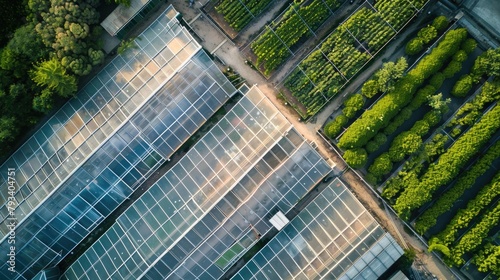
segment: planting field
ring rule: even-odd
[[[224,16],[224,18],[234,30],[239,31],[243,29],[253,19],[262,13],[271,0],[220,0],[215,7],[216,11]]]
[[[307,113],[302,113],[302,117],[307,117],[315,114],[350,81],[357,72],[361,70],[363,66],[381,50],[385,45],[417,12],[426,1],[421,0],[405,1],[381,0],[373,7],[367,1],[363,4],[345,21],[341,24],[316,47],[291,73],[285,80],[284,85],[307,109]]]
[[[268,75],[279,66],[290,56],[294,53],[291,51],[305,39],[315,34],[314,32],[328,19],[333,12],[344,0],[311,0],[303,1],[301,5],[296,1],[292,3],[289,7],[270,24],[266,27],[265,31],[258,36],[255,41],[251,43],[252,52],[256,55],[257,59],[255,63],[258,68],[266,75]]]

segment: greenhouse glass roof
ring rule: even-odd
[[[184,28],[180,26],[176,19],[167,17],[174,11],[170,6],[155,22],[142,33],[141,40],[135,41],[140,49],[132,49],[123,56],[119,56],[93,79],[78,96],[70,101],[18,151],[1,167],[6,169],[16,163],[22,164],[16,173],[21,179],[28,175],[26,167],[32,167],[32,159],[45,158],[42,165],[23,183],[18,181],[20,189],[17,195],[19,206],[16,210],[16,218],[22,221],[16,228],[16,274],[10,274],[7,268],[7,254],[0,255],[0,279],[26,278],[30,279],[45,267],[55,265],[63,258],[90,233],[163,163],[237,91]],[[45,139],[44,145],[30,154],[25,149],[40,140]],[[10,245],[4,237],[0,250],[8,251]],[[52,147],[53,143],[61,143],[57,150],[45,150],[45,145]],[[92,110],[88,109],[88,103],[98,106]],[[40,186],[30,184],[35,181],[42,180]],[[51,129],[52,134],[45,134],[45,128]],[[70,137],[62,142],[61,135]],[[136,79],[144,79],[142,86]],[[110,84],[117,86],[113,91]],[[81,121],[77,127],[75,120]],[[124,78],[124,83],[118,86]]]
[[[55,189],[111,135],[117,131],[119,127],[177,71],[195,54],[201,49],[200,45],[180,26],[175,18],[176,13],[174,9],[169,9],[139,36],[142,40],[136,40],[137,48],[117,57],[102,70],[73,98],[66,104],[37,131],[0,167],[1,179],[0,189],[6,189],[7,168],[16,168],[16,179],[18,190],[15,196],[18,207],[15,214],[20,222]],[[8,214],[6,204],[8,192],[0,192],[0,237],[4,237],[8,230],[4,221]]]
[[[295,279],[376,279],[402,255],[403,251],[391,236],[386,233],[341,181],[337,178],[312,201],[280,232],[233,276],[232,280],[243,280],[256,279],[260,280]]]
[[[191,279],[187,273],[193,273],[198,277],[204,273],[212,278],[218,278],[229,264],[255,241],[258,233],[265,233],[272,227],[265,217],[278,209],[286,213],[303,195],[332,169],[292,127],[284,117],[257,88],[253,87],[220,122],[216,125],[173,167],[123,213],[106,233],[95,242],[63,275],[68,279],[105,279],[109,278],[130,279],[166,277],[171,274],[186,279]],[[205,261],[192,272],[189,266],[203,255]],[[236,241],[238,245],[231,245]]]

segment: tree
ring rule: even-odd
[[[54,95],[52,91],[48,88],[46,88],[42,90],[40,94],[35,96],[33,100],[33,108],[38,111],[43,113],[47,113],[51,111],[53,109],[54,99]]]
[[[471,75],[467,74],[463,76],[455,83],[455,84],[451,92],[453,96],[461,97],[465,97],[471,89],[473,85],[473,79]]]
[[[370,79],[364,83],[362,87],[361,92],[364,96],[368,98],[372,98],[374,96],[379,93],[379,87],[377,81]]]
[[[418,37],[416,37],[408,42],[405,48],[405,53],[408,55],[415,55],[419,53],[423,50],[423,46],[424,44],[422,40]]]
[[[379,177],[388,174],[392,169],[393,165],[388,153],[384,153],[377,157],[374,162],[369,168],[369,172],[373,174],[374,176]]]
[[[32,76],[32,80],[38,85],[52,90],[60,96],[65,97],[69,97],[75,94],[77,90],[77,82],[75,77],[67,74],[64,68],[57,59],[53,58],[53,59],[45,61],[36,66],[34,70],[31,71]]]
[[[402,56],[396,63],[392,62],[388,62],[383,64],[382,68],[376,72],[374,76],[377,81],[379,90],[383,92],[395,89],[394,88],[394,83],[403,76],[404,73],[408,66],[406,59]]]
[[[464,50],[460,50],[453,56],[453,60],[460,62],[463,62],[467,59],[468,55]]]
[[[357,148],[359,149],[352,149],[348,150],[344,153],[343,157],[348,165],[349,165],[353,168],[359,168],[365,165],[367,161],[368,157],[366,150],[361,148]]]
[[[115,3],[124,5],[126,7],[130,7],[131,3],[131,0],[114,0],[115,2]]]
[[[439,16],[434,19],[432,25],[438,32],[444,31],[448,25],[449,24],[448,20],[445,15],[444,17],[443,15],[441,16]]]
[[[446,99],[443,99],[442,94],[443,93],[439,93],[439,94],[429,96],[428,98],[429,106],[435,110],[436,111],[441,113],[442,114],[446,113],[449,110],[448,105],[451,101],[451,99],[450,98]]]

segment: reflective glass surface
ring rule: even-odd
[[[278,279],[376,279],[404,253],[393,238],[384,231],[381,227],[340,180],[336,178],[264,247],[231,278],[236,280],[265,279],[273,280]]]

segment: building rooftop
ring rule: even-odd
[[[272,280],[287,279],[376,279],[384,272],[402,255],[403,251],[390,234],[386,233],[368,212],[347,188],[340,179],[336,178],[263,248],[230,279],[234,280],[267,279]]]
[[[285,213],[332,169],[296,131],[285,118],[257,88],[253,87],[216,126],[211,129],[179,162],[152,186],[149,190],[118,218],[111,228],[84,253],[64,274],[65,279],[106,279],[110,278],[129,279],[157,279],[170,277],[184,279],[219,279],[234,261],[265,233],[272,229],[269,219],[278,209]]]

